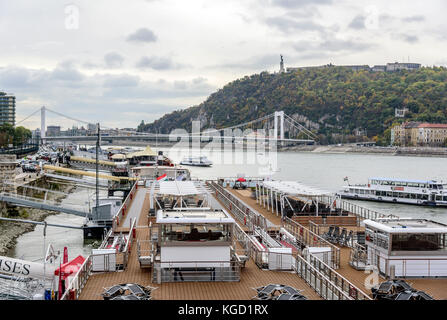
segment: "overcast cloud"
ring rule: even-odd
[[[125,2],[117,0],[75,0],[69,3],[47,0],[0,1],[0,36],[2,43],[0,54],[0,90],[15,94],[17,98],[17,120],[23,119],[43,105],[76,118],[92,121],[101,121],[106,127],[136,127],[141,121],[150,122],[171,111],[199,104],[215,91],[231,81],[244,76],[265,71],[276,72],[279,67],[279,55],[283,54],[286,67],[329,64],[384,64],[388,62],[411,60],[428,66],[446,64],[447,38],[447,23],[444,17],[447,5],[443,0],[410,1],[322,0],[190,0],[136,0]],[[48,124],[61,124],[65,127],[80,124],[49,117]],[[21,123],[33,129],[39,126],[39,118],[35,117]]]

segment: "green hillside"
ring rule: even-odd
[[[170,113],[150,124],[140,123],[138,131],[168,133],[177,128],[191,129],[191,121],[200,118],[203,128],[222,128],[253,120],[280,110],[284,111],[289,115],[302,115],[320,126],[312,130],[321,137],[321,143],[333,143],[335,135],[352,136],[355,129],[366,129],[367,137],[377,139],[380,144],[388,144],[389,129],[393,123],[405,121],[422,121],[447,123],[447,68],[423,68],[417,71],[403,71],[392,73],[362,71],[356,72],[344,67],[329,67],[320,69],[303,69],[291,73],[275,74],[264,72],[233,81],[211,95],[200,105]],[[407,107],[409,111],[404,119],[395,119],[395,108]]]

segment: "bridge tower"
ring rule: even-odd
[[[284,139],[284,111],[275,111],[274,116],[274,135],[275,139],[278,139],[278,135],[279,137],[279,139],[282,140]],[[279,131],[279,136],[278,134],[278,119],[279,121]]]
[[[46,132],[46,122],[45,124],[46,117],[45,119],[46,115],[45,106],[42,106],[41,111],[41,132],[40,130],[42,144],[45,144]]]

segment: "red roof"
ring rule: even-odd
[[[447,124],[437,124],[423,123],[418,126],[418,128],[446,128],[447,130]]]

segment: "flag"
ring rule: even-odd
[[[344,179],[344,181],[348,181],[348,177],[346,176]]]
[[[157,178],[157,181],[162,181],[167,180],[167,174],[166,173]]]

